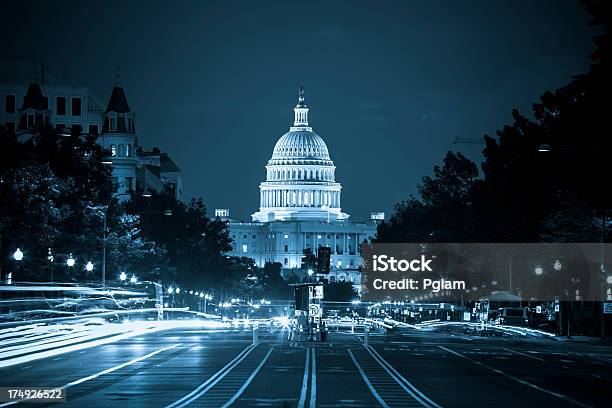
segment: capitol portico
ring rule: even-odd
[[[309,110],[305,102],[303,88],[300,87],[298,102],[294,109],[294,121],[288,132],[281,136],[275,144],[272,155],[266,166],[266,180],[260,184],[260,209],[252,215],[252,222],[239,222],[230,218],[228,209],[217,209],[215,216],[229,221],[230,236],[233,241],[231,255],[250,257],[261,267],[267,262],[280,262],[283,268],[285,278],[293,272],[300,277],[303,272],[299,270],[304,249],[309,248],[315,253],[318,247],[327,246],[332,249],[330,281],[350,281],[358,285],[360,279],[359,270],[360,262],[359,245],[375,236],[379,216],[365,222],[351,222],[348,215],[341,210],[341,184],[335,180],[335,166],[324,141],[309,125],[308,116]]]

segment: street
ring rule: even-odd
[[[142,407],[224,406],[259,407],[417,407],[517,407],[568,406],[607,407],[612,396],[612,348],[603,343],[589,344],[570,341],[511,337],[484,337],[412,330],[370,333],[367,348],[363,343],[363,333],[330,330],[330,341],[323,343],[297,343],[288,341],[286,329],[265,327],[259,328],[259,345],[253,345],[251,328],[205,329],[176,329],[138,336],[112,343],[27,362],[0,369],[0,387],[66,387],[67,400],[62,407],[96,407],[119,406]]]

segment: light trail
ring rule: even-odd
[[[4,353],[0,353],[0,357],[6,358],[0,361],[0,368],[14,365],[45,358],[57,356],[66,353],[112,343],[137,336],[173,329],[192,328],[205,328],[210,329],[227,328],[227,324],[217,321],[177,320],[175,321],[137,321],[120,324],[109,324],[101,326],[97,333],[77,339],[70,339],[47,344],[40,344],[28,345],[22,349],[14,350]]]

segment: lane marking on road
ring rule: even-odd
[[[351,349],[348,349],[348,352],[353,362],[357,368],[362,378],[370,391],[375,398],[383,408],[389,408],[389,407],[376,390],[371,383],[369,379],[366,375],[364,371],[357,361],[352,352]]]
[[[215,385],[250,354],[256,347],[255,345],[250,345],[239,353],[237,356],[222,368],[215,373],[203,383],[191,392],[168,406],[165,408],[183,407],[188,405],[203,395]]]
[[[463,354],[443,346],[437,346],[440,348],[456,356],[464,359],[484,368],[521,384],[545,393],[567,401],[578,406],[585,408],[594,408],[591,406],[581,402],[570,397],[541,387],[498,369],[496,369],[486,364],[471,358]]]
[[[107,374],[111,373],[120,369],[139,362],[154,356],[165,351],[175,348],[181,345],[181,343],[176,344],[159,349],[147,354],[140,357],[135,358],[129,361],[107,369],[101,371],[97,373],[91,375],[71,382],[59,387],[54,387],[60,389],[66,389],[83,383]],[[0,407],[8,406],[19,403],[26,400],[18,400],[0,404]]]
[[[240,396],[246,389],[261,369],[268,359],[274,348],[270,348],[268,352],[257,367],[238,391],[227,403],[222,406],[222,408],[226,408],[232,405]]]
[[[311,382],[310,404],[310,408],[315,408],[316,406],[316,355],[315,350],[313,347],[311,355],[312,359]]]
[[[305,406],[305,402],[307,394],[308,384],[309,378],[310,356],[310,348],[306,348],[306,355],[304,372],[303,379],[302,387],[300,397],[298,404],[298,407],[302,408]]]
[[[370,354],[392,378],[410,395],[423,406],[427,408],[442,408],[442,407],[425,395],[403,376],[389,363],[371,346],[367,346],[366,349]]]

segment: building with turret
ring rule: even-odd
[[[139,146],[136,130],[135,114],[129,106],[125,91],[119,80],[118,73],[106,107],[91,92],[88,87],[45,83],[44,66],[41,66],[40,77],[29,83],[12,83],[0,82],[0,125],[19,134],[21,139],[30,137],[37,129],[50,125],[68,134],[74,126],[81,127],[83,134],[98,135],[97,141],[109,155],[105,159],[112,167],[112,181],[114,193],[170,192],[178,201],[182,198],[182,179],[181,170],[167,154],[155,149],[149,152],[145,151]],[[118,198],[124,201],[130,198],[128,194]]]

